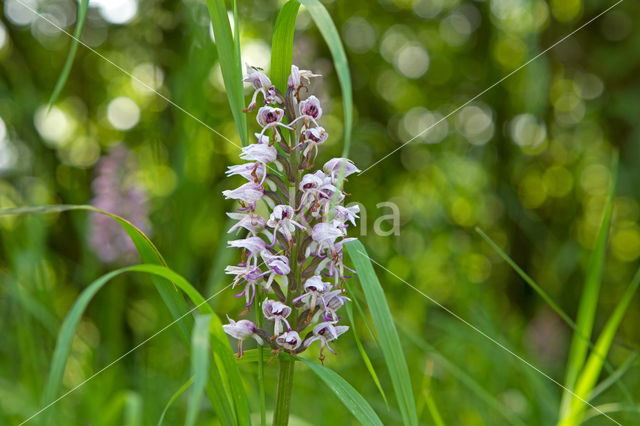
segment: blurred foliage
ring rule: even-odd
[[[350,157],[364,170],[411,138],[416,140],[359,176],[352,175],[346,189],[368,209],[360,236],[374,259],[561,381],[571,331],[473,230],[480,226],[571,315],[575,315],[589,252],[593,248],[611,176],[609,166],[614,150],[621,152],[620,179],[596,329],[600,329],[624,291],[640,258],[640,144],[640,54],[640,5],[630,1],[621,4],[450,117],[445,116],[613,3],[593,0],[354,0],[325,2],[344,40],[354,84],[355,123]],[[92,0],[81,40],[103,57],[80,45],[66,86],[51,110],[46,106],[70,47],[70,38],[20,5],[26,3],[72,34],[77,3],[70,0],[3,0],[0,28],[0,207],[59,203],[82,204],[91,201],[96,162],[114,146],[124,143],[137,157],[138,167],[130,177],[149,193],[152,237],[170,266],[210,295],[227,284],[221,273],[228,204],[219,193],[230,186],[223,173],[227,165],[237,162],[237,147],[208,130],[208,125],[240,145],[227,102],[204,1]],[[118,265],[102,264],[88,243],[90,221],[83,212],[42,217],[0,219],[0,423],[15,424],[40,409],[40,397],[60,323],[80,291],[95,278]],[[412,338],[404,338],[422,422],[432,423],[430,409],[435,403],[446,424],[465,424],[549,424],[555,421],[561,389],[411,290],[391,274],[378,270],[396,320]],[[173,393],[189,378],[189,360],[176,327],[156,338],[57,404],[66,424],[154,424]],[[132,275],[97,296],[81,323],[63,381],[70,388],[169,322],[170,316],[158,297]],[[327,48],[307,13],[301,8],[294,47],[294,63],[324,75],[316,88],[327,112],[326,127],[331,135],[341,135],[341,94]],[[269,43],[279,2],[240,1],[239,8],[243,61],[269,70]],[[299,368],[292,409],[296,424],[328,424],[352,418],[336,399]],[[400,424],[398,412],[388,410],[360,360],[351,336],[337,343],[340,354],[325,361],[365,395],[387,424]],[[639,349],[640,302],[634,299],[609,356],[616,367]],[[389,211],[377,203],[396,202],[401,212],[400,235],[374,235],[374,221]],[[187,407],[183,397],[167,412],[166,424],[179,424]],[[226,313],[236,308],[230,291],[212,300],[217,312]],[[634,395],[640,388],[640,373],[632,365],[622,380]],[[242,365],[254,409],[257,398],[253,364]],[[632,403],[614,386],[593,401]],[[361,335],[375,366],[382,358],[361,321]],[[341,140],[330,138],[321,160],[341,154]],[[199,417],[202,424],[216,424],[207,405]],[[621,423],[630,422],[634,414],[615,414]],[[486,396],[468,384],[468,378],[485,389]],[[380,371],[384,388],[390,389],[389,377]],[[267,368],[268,381],[275,384],[273,368]],[[608,424],[597,416],[588,424]]]

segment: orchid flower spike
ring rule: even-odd
[[[243,81],[252,85],[254,92],[246,112],[257,109],[256,120],[260,128],[255,130],[255,142],[241,149],[240,157],[244,163],[228,167],[226,175],[235,179],[237,175],[244,180],[239,187],[223,191],[224,198],[235,200],[240,204],[240,212],[226,213],[234,221],[228,232],[240,234],[227,245],[242,250],[240,263],[228,265],[224,271],[232,280],[231,286],[243,289],[236,296],[245,298],[245,313],[266,321],[256,321],[261,327],[249,320],[229,321],[223,330],[238,341],[238,356],[242,356],[244,339],[253,338],[260,344],[268,344],[274,352],[285,351],[295,354],[303,352],[316,341],[320,342],[321,361],[325,347],[335,353],[330,345],[349,328],[340,324],[340,309],[350,301],[343,282],[351,277],[344,272],[351,271],[344,263],[343,245],[352,240],[347,233],[350,227],[356,225],[360,208],[356,205],[344,206],[348,194],[342,190],[342,179],[360,170],[347,158],[335,158],[325,163],[323,169],[317,170],[313,164],[330,134],[319,123],[324,115],[319,98],[306,92],[311,79],[320,75],[293,65],[284,97],[275,87],[268,76],[259,68],[247,66],[247,74]],[[264,105],[258,105],[259,95],[264,99]],[[254,300],[263,300],[262,304],[254,304]]]

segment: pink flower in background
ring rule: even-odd
[[[118,145],[110,150],[109,154],[101,158],[97,165],[95,178],[92,184],[94,197],[89,203],[98,208],[122,217],[128,220],[146,234],[150,234],[150,223],[148,219],[148,203],[146,191],[140,183],[135,181],[134,175],[137,170],[137,165],[132,153],[124,145]],[[136,251],[134,244],[121,226],[110,217],[96,213],[91,213],[89,221],[89,245],[102,261],[108,263],[130,261],[134,258]]]

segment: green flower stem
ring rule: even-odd
[[[259,397],[260,419],[260,426],[266,426],[266,407],[265,386],[264,369],[263,348],[262,344],[257,346],[258,354],[258,379]],[[257,307],[256,308],[256,320],[258,328],[262,328],[263,320],[262,316]],[[260,306],[258,303],[256,306]]]
[[[279,374],[276,392],[275,411],[273,421],[273,426],[288,426],[292,390],[293,386],[293,378],[295,361],[291,359],[279,359]]]

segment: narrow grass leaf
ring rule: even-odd
[[[427,352],[450,373],[462,384],[475,394],[482,401],[506,419],[511,425],[520,426],[526,426],[524,422],[505,408],[503,403],[499,400],[479,382],[460,367],[443,355],[415,333],[399,324],[397,324],[400,331],[410,342],[426,353]]]
[[[577,330],[577,327],[575,323],[570,317],[540,286],[493,240],[482,230],[478,227],[476,227],[476,231],[491,247],[532,289],[561,317],[572,329]]]
[[[235,39],[230,26],[226,5],[224,0],[206,0],[212,25],[213,32],[223,79],[231,111],[243,146],[248,145],[248,137],[246,116],[243,112],[244,106],[244,92],[242,80],[243,76],[239,45],[239,28],[237,12],[234,17]],[[233,10],[237,10],[236,6]]]
[[[126,395],[124,410],[124,426],[138,426],[142,425],[143,411],[143,402],[141,396],[137,392],[129,391]]]
[[[587,406],[584,401],[589,398],[599,377],[608,352],[622,320],[640,284],[640,270],[639,270],[620,300],[600,335],[593,350],[586,361],[584,368],[579,375],[575,389],[575,395],[571,401],[569,411],[565,418],[561,420],[560,425],[565,426],[571,426],[580,424],[584,415]]]
[[[611,387],[615,383],[621,380],[621,379],[628,371],[632,367],[639,356],[638,352],[635,352],[628,357],[623,364],[604,380],[595,387],[594,388],[590,395],[589,401],[591,401]]]
[[[166,267],[157,265],[136,265],[123,268],[107,273],[90,284],[80,295],[65,318],[58,336],[49,374],[44,390],[42,401],[44,405],[55,399],[59,390],[65,368],[71,349],[71,344],[78,324],[88,305],[96,294],[111,280],[117,276],[127,272],[141,272],[151,274],[166,279],[178,286],[198,308],[201,313],[212,315],[212,321],[217,318],[205,300],[195,288],[179,275]],[[222,401],[228,401],[232,399],[228,393],[216,395]],[[226,407],[227,417],[234,418],[230,407]],[[233,393],[243,394],[244,389],[233,389]],[[218,354],[222,357],[229,355],[221,349]],[[227,351],[231,351],[227,341]],[[233,364],[233,356],[230,360]],[[222,417],[224,413],[219,413]]]
[[[209,351],[210,347],[209,336],[209,325],[211,318],[211,314],[201,315],[196,317],[192,333],[191,348],[191,372],[193,379],[193,385],[191,389],[188,401],[185,425],[190,426],[195,425],[201,405],[202,399],[206,386],[209,375]]]
[[[617,403],[610,403],[606,404],[603,404],[590,409],[586,415],[585,414],[584,422],[593,418],[607,414],[625,412],[638,413],[640,416],[640,405],[628,405]]]
[[[236,416],[237,422],[240,426],[247,426],[251,424],[250,417],[250,411],[244,385],[235,355],[229,344],[227,336],[223,330],[221,321],[217,316],[213,316],[210,323],[211,343],[219,369],[224,375],[231,391],[231,398]]]
[[[573,336],[570,349],[565,380],[565,388],[573,390],[580,371],[583,368],[589,346],[588,340],[592,333],[599,296],[612,214],[614,197],[617,178],[617,168],[618,162],[616,153],[611,169],[611,185],[608,197],[605,205],[596,243],[587,268],[585,285],[580,299],[576,324],[578,329]],[[566,389],[563,393],[560,411],[560,418],[566,417],[570,402],[574,398]]]
[[[398,406],[404,424],[413,426],[418,424],[415,401],[413,394],[410,375],[400,340],[388,305],[382,289],[365,248],[359,240],[349,242],[345,246],[348,253],[355,266],[358,279],[362,287],[379,339],[380,346],[386,363],[395,393]]]
[[[284,94],[287,89],[287,80],[290,73],[292,62],[295,25],[300,3],[296,0],[289,0],[281,9],[277,17],[272,37],[271,62],[270,72],[272,81],[276,88]]]
[[[65,85],[70,73],[78,47],[85,21],[88,9],[89,0],[79,0],[77,10],[76,25],[70,47],[61,72],[57,80],[49,100],[49,107],[51,107],[57,100]]]
[[[350,384],[334,371],[328,368],[306,359],[297,358],[307,365],[335,394],[360,423],[367,426],[372,425],[378,425],[382,426],[383,424],[375,412],[364,397],[355,390]]]
[[[538,293],[542,298],[564,321],[573,331],[576,338],[582,338],[591,350],[595,346],[590,336],[583,335],[581,331],[576,324],[570,317],[542,288],[537,282],[532,278],[503,250],[484,232],[479,228],[475,229],[480,235],[498,254],[506,263],[510,265],[518,275]],[[622,382],[615,382],[625,396],[630,394]],[[614,370],[610,363],[606,361],[604,366],[608,373],[614,374]]]
[[[345,305],[345,306],[351,327],[352,334],[356,343],[357,348],[370,375],[382,397],[388,408],[388,400],[385,393],[374,367],[361,341],[355,325],[355,323],[352,306],[349,304]]]
[[[0,210],[0,216],[24,215],[33,214],[45,214],[58,213],[77,210],[82,210],[105,215],[118,222],[132,240],[139,254],[142,263],[150,264],[154,264],[166,266],[166,262],[158,250],[152,242],[140,229],[124,218],[109,212],[102,210],[90,205],[46,205],[44,206],[34,206],[5,209]],[[168,286],[160,279],[153,277],[154,285],[160,296],[174,318],[176,318],[183,314],[188,309],[184,299],[175,288]],[[181,321],[178,325],[183,338],[187,339],[189,327],[190,318],[185,318],[185,321]]]
[[[331,17],[326,9],[319,0],[298,0],[308,11],[328,46],[333,58],[334,66],[341,86],[343,107],[344,123],[343,148],[342,157],[348,157],[350,149],[353,120],[353,110],[352,87],[347,57],[337,29]]]
[[[158,421],[157,426],[162,426],[165,417],[168,411],[176,400],[193,384],[193,376],[188,381],[183,384],[170,398],[167,403],[164,407],[160,417]]]

